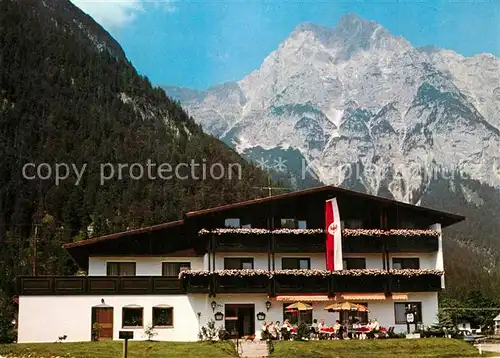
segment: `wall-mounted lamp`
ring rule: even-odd
[[[200,319],[201,315],[201,312],[197,312],[198,319]]]
[[[212,301],[211,304],[211,308],[212,306],[213,312],[214,312],[217,305],[216,301]]]
[[[271,303],[270,301],[267,301],[265,304],[267,311],[269,311],[269,308],[270,310],[272,304]]]
[[[261,321],[265,320],[266,316],[266,314],[262,312],[259,312],[257,315],[257,320]]]
[[[214,316],[216,321],[220,321],[223,320],[224,316],[223,313],[220,312],[216,312]]]

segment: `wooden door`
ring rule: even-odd
[[[96,322],[98,325],[98,339],[113,339],[113,307],[93,307],[93,327]]]

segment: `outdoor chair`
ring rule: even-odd
[[[389,328],[386,333],[389,339],[390,338],[394,338],[396,336],[394,332],[394,326],[393,326],[389,327]]]

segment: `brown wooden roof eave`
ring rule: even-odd
[[[62,246],[63,248],[68,249],[84,246],[104,241],[115,239],[126,236],[128,236],[154,231],[175,227],[180,226],[184,224],[184,220],[179,220],[142,228],[125,231],[92,238],[76,242],[71,243],[67,243]]]
[[[321,186],[317,187],[273,196],[234,203],[212,208],[189,212],[185,216],[186,219],[193,217],[219,212],[236,208],[276,201],[281,199],[297,197],[316,193],[327,192],[352,195],[379,202],[397,206],[409,208],[409,209],[424,212],[430,214],[436,217],[436,222],[441,222],[442,227],[450,226],[461,221],[465,220],[465,217],[458,215],[418,206],[380,197],[332,186]],[[69,249],[85,246],[100,242],[143,233],[174,227],[180,226],[184,224],[184,219],[142,228],[111,234],[88,239],[77,242],[64,244],[62,248]]]
[[[441,223],[443,228],[444,227],[452,225],[467,219],[463,216],[459,215],[419,206],[381,197],[350,190],[333,186],[319,186],[313,188],[287,193],[277,195],[270,197],[259,198],[225,205],[186,213],[185,217],[188,218],[204,215],[247,206],[264,203],[311,194],[323,192],[329,192],[356,196],[381,203],[398,206],[427,213],[437,217]]]

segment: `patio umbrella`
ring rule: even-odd
[[[313,308],[312,306],[301,302],[296,302],[285,307],[286,310],[294,310],[303,311],[312,310]]]
[[[363,305],[359,304],[352,303],[347,301],[344,302],[336,303],[329,305],[324,308],[327,311],[331,312],[350,311],[368,312],[369,311],[367,307]]]
[[[285,311],[288,312],[293,312],[297,311],[298,313],[298,321],[300,324],[300,311],[306,311],[311,310],[314,308],[312,306],[301,302],[296,302],[285,307]]]

